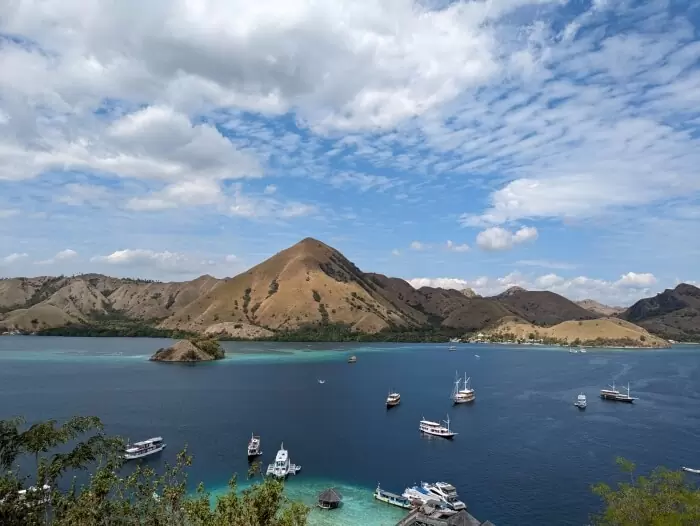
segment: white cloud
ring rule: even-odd
[[[564,296],[572,300],[593,299],[609,305],[630,305],[639,299],[653,295],[657,292],[649,287],[657,283],[653,275],[629,273],[623,275],[621,279],[614,281],[610,281],[582,276],[566,278],[553,273],[537,276],[528,275],[517,272],[513,272],[505,276],[499,277],[490,277],[484,276],[469,280],[457,278],[418,278],[407,280],[416,288],[423,286],[460,289],[469,288],[483,296],[494,296],[513,286],[518,286],[530,290],[548,290]]]
[[[24,259],[28,257],[28,254],[24,253],[13,253],[0,259],[0,262],[4,264],[12,264]]]
[[[67,183],[63,188],[65,193],[56,197],[54,201],[71,206],[93,205],[103,205],[108,201],[110,194],[106,187],[88,184],[74,183]]]
[[[542,260],[520,260],[515,263],[518,265],[523,265],[528,266],[562,270],[573,269],[577,267],[577,265],[571,263],[565,262]]]
[[[78,253],[74,250],[70,249],[66,249],[59,252],[51,258],[44,260],[35,262],[36,264],[47,265],[53,264],[74,259],[78,257]]]
[[[408,283],[416,289],[423,287],[428,287],[450,289],[462,290],[469,287],[469,282],[465,280],[454,278],[416,278],[408,280]]]
[[[509,250],[515,245],[535,240],[538,236],[538,230],[534,227],[521,227],[517,232],[512,232],[501,227],[491,227],[478,233],[476,240],[478,246],[484,250],[491,251],[496,251]]]
[[[392,255],[397,257],[401,255],[401,251],[397,249],[393,249],[391,252]]]
[[[277,192],[277,186],[273,184],[270,184],[266,186],[263,193],[267,195],[271,195]]]
[[[13,209],[0,209],[0,219],[3,219],[15,216],[19,214],[19,210]]]
[[[165,271],[187,273],[195,272],[202,263],[194,260],[185,254],[167,251],[158,252],[150,249],[125,249],[116,251],[108,255],[92,257],[90,261],[94,263],[102,263],[115,266],[146,268],[153,268]]]
[[[224,262],[231,263],[238,262],[238,258],[239,259],[236,255],[230,254],[228,255],[226,255],[224,259],[226,261]]]
[[[218,182],[205,179],[194,179],[168,185],[162,190],[147,197],[136,197],[129,200],[126,204],[127,208],[139,211],[156,211],[185,206],[192,206],[213,205],[223,202],[224,196]]]
[[[448,240],[446,244],[446,246],[447,250],[455,252],[466,252],[470,250],[470,247],[466,244],[455,244],[452,240]]]
[[[232,215],[252,219],[270,219],[275,220],[296,218],[315,214],[318,210],[315,205],[293,201],[284,202],[268,196],[257,196],[243,193],[241,184],[235,186],[232,201],[229,210]]]
[[[641,273],[629,272],[621,276],[622,277],[615,283],[620,286],[643,288],[653,285],[658,281],[652,273]]]
[[[418,241],[412,241],[409,247],[411,250],[418,251],[423,251],[428,249],[429,245],[426,244]]]
[[[328,181],[334,186],[340,187],[345,186],[354,186],[363,192],[372,189],[376,189],[381,191],[386,190],[397,184],[397,181],[384,176],[367,174],[355,172],[346,171],[336,173],[329,177]]]

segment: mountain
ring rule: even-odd
[[[673,289],[667,289],[653,297],[640,300],[619,315],[623,319],[627,320],[641,326],[654,333],[667,338],[681,341],[686,340],[700,340],[700,288],[687,284],[680,284]]]
[[[233,278],[219,279],[206,275],[190,281],[163,283],[144,280],[115,278],[98,274],[69,276],[1,279],[0,284],[0,332],[18,329],[25,332],[48,331],[53,334],[137,334],[162,335],[180,331],[245,339],[274,338],[282,332],[342,326],[361,333],[393,332],[455,334],[477,331],[497,324],[501,319],[516,317],[536,326],[554,326],[566,321],[596,319],[598,315],[554,293],[512,287],[496,297],[480,297],[472,291],[426,287],[415,289],[405,280],[362,271],[337,250],[315,239],[307,238]]]
[[[548,327],[540,327],[516,317],[508,317],[503,319],[493,327],[484,332],[490,336],[506,336],[518,339],[550,339],[562,343],[587,346],[626,346],[664,348],[671,346],[668,342],[629,322],[615,318],[601,318],[593,320],[567,321]]]
[[[517,316],[531,323],[538,325],[554,325],[569,320],[583,320],[594,319],[600,316],[555,293],[547,291],[529,291],[516,287],[512,287],[505,292],[495,297],[496,300]]]
[[[581,307],[596,314],[604,316],[612,316],[621,313],[626,309],[624,307],[620,307],[610,306],[603,304],[591,299],[585,299],[574,302]]]
[[[405,329],[420,327],[425,324],[426,317],[406,304],[397,303],[376,284],[371,275],[366,275],[338,251],[315,239],[307,238],[236,277],[220,282],[205,294],[175,313],[161,324],[162,328],[201,331],[218,322],[248,323],[274,330],[292,330],[308,324],[340,323],[352,326],[357,331],[372,333],[392,328]]]

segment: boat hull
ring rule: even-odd
[[[426,435],[433,436],[446,439],[453,439],[457,434],[456,432],[442,433],[438,433],[423,429],[420,429],[421,433],[425,434]]]
[[[407,498],[403,497],[395,497],[393,498],[385,495],[381,492],[374,492],[374,498],[379,501],[394,506],[404,509],[411,509],[413,506]]]
[[[626,403],[634,403],[635,399],[635,398],[620,396],[602,394],[600,395],[603,400]]]
[[[159,453],[166,448],[166,444],[162,444],[162,445],[158,447],[151,450],[139,453],[125,453],[123,456],[124,460],[135,460],[143,458]]]

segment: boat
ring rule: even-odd
[[[582,393],[578,395],[576,402],[574,402],[574,405],[580,409],[585,409],[587,405],[586,395]]]
[[[348,358],[348,363],[356,363],[357,361],[357,357],[354,355],[353,355]]]
[[[417,507],[421,506],[431,501],[438,501],[435,496],[431,495],[431,494],[421,486],[417,485],[406,488],[402,495],[404,498],[408,499],[412,506]]]
[[[475,358],[480,359],[480,355],[476,354],[475,355],[474,354]]]
[[[448,341],[451,343],[461,343],[461,339],[459,338],[452,338]]]
[[[691,473],[696,474],[700,474],[700,469],[695,469],[686,467],[682,467],[682,470]]]
[[[395,392],[390,392],[387,397],[386,402],[386,406],[389,407],[393,407],[399,405],[401,399],[401,395],[399,393]]]
[[[458,434],[450,430],[450,425],[449,414],[445,422],[446,426],[441,425],[440,423],[426,420],[423,418],[420,422],[419,427],[420,431],[424,433],[429,435],[451,439]]]
[[[464,387],[460,390],[462,379],[458,377],[456,372],[455,385],[451,395],[451,400],[452,398],[454,404],[459,404],[471,402],[475,400],[475,394],[474,389],[471,388],[469,383],[471,378],[467,378],[465,373],[464,383]]]
[[[569,353],[576,354],[579,352],[578,350],[573,348],[569,348]]]
[[[126,460],[133,460],[146,457],[161,452],[166,446],[162,437],[153,437],[153,438],[127,445],[123,458]]]
[[[288,451],[284,449],[283,442],[280,449],[277,453],[274,463],[269,465],[266,472],[267,476],[273,476],[280,479],[284,479],[289,475],[294,475],[300,471],[302,467],[291,463],[288,455]]]
[[[587,350],[585,348],[581,347],[580,349],[579,347],[579,352],[582,353],[587,353]]]
[[[381,489],[380,485],[378,484],[374,492],[374,498],[382,502],[405,509],[411,509],[413,506],[410,499],[402,495],[398,495]]]
[[[319,379],[318,382],[320,384],[325,384],[325,380],[323,380]]]
[[[630,397],[630,390],[628,382],[627,393],[625,394],[621,393],[617,390],[616,390],[614,382],[610,389],[602,389],[600,392],[600,396],[602,399],[621,402],[632,403],[638,398]]]
[[[247,452],[248,460],[262,455],[262,451],[260,449],[261,444],[260,437],[253,434],[248,444]]]
[[[466,504],[459,499],[456,489],[453,485],[443,482],[436,482],[432,484],[421,482],[421,487],[437,498],[441,502],[445,504],[447,508],[458,511],[466,509]]]
[[[448,348],[449,351],[456,351],[457,349],[457,347],[453,345]]]

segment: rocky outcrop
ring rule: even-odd
[[[219,344],[214,340],[180,340],[171,347],[158,349],[150,359],[151,361],[172,362],[192,362],[211,361],[224,358],[224,353]]]

